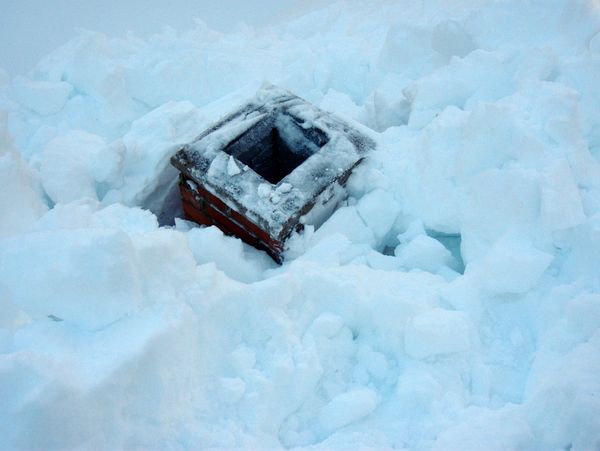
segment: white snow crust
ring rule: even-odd
[[[313,447],[317,449],[599,449],[600,440],[600,6],[593,0],[430,2],[346,1],[297,11],[266,29],[241,27],[230,33],[217,32],[200,23],[193,30],[168,30],[145,39],[85,32],[43,59],[28,76],[12,79],[0,69],[0,449],[168,449]],[[370,131],[378,146],[348,181],[349,200],[318,229],[310,226],[290,240],[284,266],[277,266],[264,254],[213,228],[201,228],[178,217],[177,171],[168,164],[174,152],[256,92],[268,80]],[[265,197],[283,196],[295,187],[283,183],[276,189],[256,187]],[[247,169],[224,159],[220,171],[239,178]]]

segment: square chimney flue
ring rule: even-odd
[[[292,232],[301,230],[307,224],[317,227],[326,220],[346,196],[345,184],[352,171],[363,159],[367,152],[375,147],[374,141],[354,126],[282,89],[269,85],[261,89],[256,96],[204,132],[192,142],[186,145],[172,157],[172,164],[180,170],[180,189],[186,218],[204,225],[215,225],[226,233],[237,236],[246,242],[269,253],[280,264],[284,257],[285,242]]]

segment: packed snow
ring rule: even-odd
[[[421,2],[339,2],[290,15],[267,28],[238,27],[232,32],[215,31],[200,22],[191,30],[167,29],[146,39],[130,34],[121,39],[86,31],[43,59],[29,75],[12,78],[0,72],[0,449],[228,448],[515,449],[596,449],[600,448],[600,6],[595,0]],[[278,84],[326,110],[371,129],[378,146],[348,181],[349,199],[319,228],[308,227],[290,240],[286,263],[279,267],[267,255],[211,227],[205,229],[183,219],[173,187],[178,173],[168,162],[175,151],[225,115],[265,81]],[[226,162],[230,177],[249,169]]]

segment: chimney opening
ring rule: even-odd
[[[300,121],[287,114],[279,113],[264,120],[239,137],[222,150],[228,154],[234,156],[237,160],[246,165],[266,180],[272,184],[277,184],[312,155],[320,150],[328,141],[327,135],[321,130],[314,128],[303,128]]]

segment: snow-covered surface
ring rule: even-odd
[[[353,126],[329,113],[323,111],[287,91],[267,83],[248,101],[234,109],[230,114],[201,134],[197,139],[183,147],[173,158],[173,164],[189,177],[261,227],[272,237],[279,240],[285,239],[304,214],[304,223],[317,226],[322,223],[312,219],[325,216],[321,211],[327,207],[327,201],[334,197],[333,192],[339,179],[348,177],[353,169],[375,148],[375,142],[369,136],[370,132],[361,133]],[[269,135],[274,127],[292,151],[306,159],[274,185],[253,170],[240,171],[236,158]],[[322,135],[311,140],[309,133]]]
[[[499,449],[597,449],[600,445],[600,253],[600,6],[592,0],[554,0],[539,2],[339,2],[260,31],[244,28],[227,35],[199,26],[189,31],[167,31],[144,40],[131,35],[121,40],[87,31],[44,59],[29,76],[13,80],[0,72],[0,439],[0,448],[272,448],[314,445],[318,448]],[[267,78],[318,105],[373,129],[378,148],[347,182],[351,198],[323,226],[293,237],[289,262],[278,268],[262,253],[218,232],[177,219],[172,227],[160,227],[155,213],[164,213],[174,177],[168,161],[175,150],[247,97]]]

